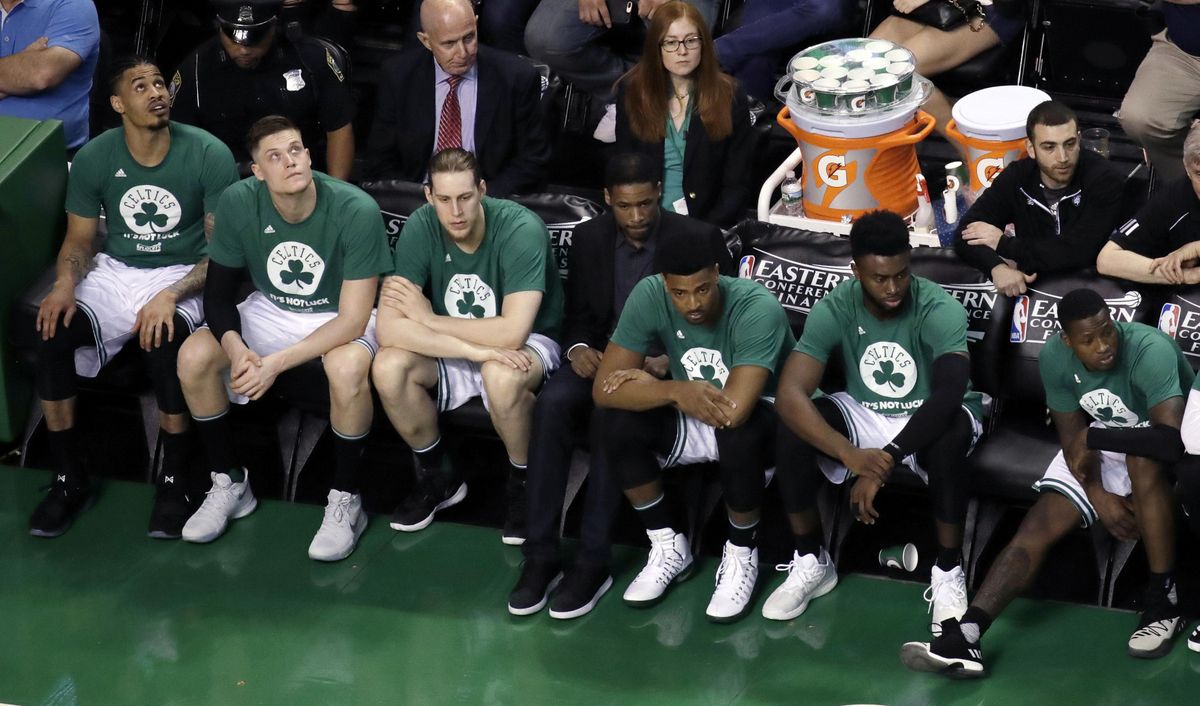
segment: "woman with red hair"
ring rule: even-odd
[[[619,151],[643,152],[661,167],[662,183],[662,207],[724,227],[733,226],[743,214],[750,191],[750,168],[755,145],[746,96],[733,78],[720,71],[710,32],[699,13],[691,4],[676,0],[660,6],[652,15],[640,61],[618,81],[616,137]]]

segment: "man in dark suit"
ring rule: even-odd
[[[449,147],[460,147],[475,154],[488,185],[489,195],[502,197],[539,188],[551,153],[540,105],[541,78],[530,64],[519,57],[478,45],[476,18],[469,0],[425,0],[421,7],[422,32],[416,34],[424,48],[413,48],[383,64],[375,118],[368,144],[370,159],[367,170],[374,176],[423,181],[430,158],[435,153]]]
[[[568,256],[567,307],[563,345],[565,362],[543,387],[534,410],[527,474],[527,536],[523,549],[526,558],[520,578],[509,597],[509,612],[517,616],[538,613],[561,578],[558,535],[559,518],[575,439],[580,431],[588,429],[591,451],[589,483],[581,525],[581,546],[575,563],[551,601],[550,616],[565,619],[587,614],[612,584],[609,568],[611,527],[619,506],[620,492],[603,459],[599,433],[603,415],[593,411],[591,388],[601,357],[630,292],[643,277],[657,273],[653,265],[656,242],[669,233],[681,233],[715,252],[723,273],[733,273],[733,263],[718,227],[660,209],[661,180],[651,160],[640,154],[620,154],[611,159],[606,170],[605,200],[611,210],[577,227]],[[645,369],[659,377],[667,376],[668,363],[664,355],[647,358]]]

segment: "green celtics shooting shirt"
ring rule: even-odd
[[[342,281],[372,278],[387,272],[390,267],[385,229],[379,207],[373,199],[359,188],[319,172],[312,172],[317,194],[315,210],[301,223],[288,223],[278,214],[265,183],[251,177],[231,186],[222,197],[216,215],[216,226],[210,249],[211,260],[227,267],[247,268],[257,289],[279,308],[298,313],[337,312]]]
[[[894,317],[879,320],[865,308],[861,281],[853,279],[842,282],[812,308],[796,349],[825,364],[836,349],[840,349],[846,377],[846,392],[864,407],[884,415],[912,415],[929,398],[933,361],[946,353],[967,352],[967,316],[964,307],[936,283],[922,277],[912,276],[908,298]],[[969,384],[963,403],[980,422],[984,420],[981,397]]]
[[[677,311],[665,287],[662,274],[643,278],[631,292],[610,341],[629,350],[646,355],[656,346],[665,350],[670,360],[671,377],[676,380],[703,380],[723,389],[732,369],[739,366],[757,366],[772,372],[761,395],[774,395],[777,375],[795,342],[784,311],[774,296],[760,284],[751,280],[720,276],[718,280],[723,309],[718,320],[710,325],[694,325]]]
[[[230,149],[206,131],[180,123],[170,122],[171,143],[166,157],[155,167],[143,167],[132,157],[125,142],[123,128],[110,129],[89,142],[77,153],[70,172],[65,208],[68,212],[84,218],[98,218],[103,205],[108,233],[102,252],[132,267],[153,268],[198,262],[206,253],[204,215],[215,211],[223,191],[239,179]]]
[[[1111,370],[1096,372],[1087,370],[1058,334],[1047,341],[1039,357],[1039,370],[1046,393],[1047,404],[1053,411],[1067,413],[1082,409],[1097,421],[1108,427],[1149,426],[1149,409],[1171,397],[1186,396],[1195,376],[1181,351],[1171,338],[1155,328],[1137,323],[1116,322],[1118,341],[1116,360]]]
[[[487,318],[501,314],[504,296],[517,292],[539,291],[544,294],[531,331],[554,339],[558,338],[563,317],[564,296],[546,225],[532,211],[511,201],[485,197],[482,202],[485,221],[485,236],[474,253],[465,253],[443,230],[433,206],[426,204],[413,213],[403,227],[395,248],[393,272],[428,290],[434,314],[461,318]]]

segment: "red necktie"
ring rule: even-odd
[[[464,77],[457,75],[450,75],[447,80],[449,90],[442,107],[439,124],[435,150],[435,154],[445,149],[456,147],[462,147],[462,131],[460,105],[456,90]]]

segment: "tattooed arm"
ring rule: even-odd
[[[48,340],[55,335],[61,317],[63,326],[68,326],[76,311],[75,288],[93,266],[95,238],[98,227],[98,219],[82,217],[69,213],[67,231],[56,261],[56,278],[52,290],[41,302],[35,327],[42,335],[43,340]]]
[[[166,330],[165,340],[171,343],[174,339],[174,320],[177,302],[190,296],[197,295],[203,291],[208,269],[209,259],[206,255],[183,277],[162,290],[139,310],[132,330],[137,333],[140,347],[145,351],[149,351],[162,345],[164,326]],[[206,213],[204,220],[204,229],[206,240],[211,242],[215,220],[214,213]]]

